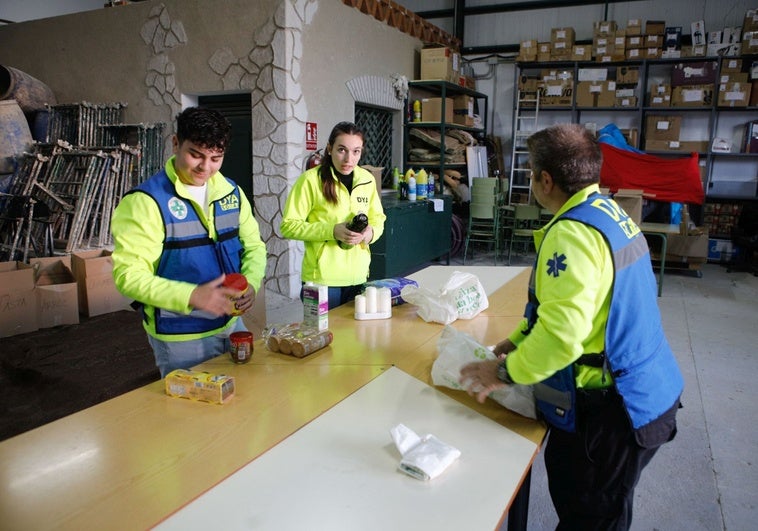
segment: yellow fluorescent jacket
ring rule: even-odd
[[[531,384],[541,381],[578,359],[583,353],[598,353],[604,350],[606,324],[609,312],[614,271],[609,246],[597,230],[577,221],[561,220],[546,234],[546,227],[535,232],[534,236],[540,262],[535,264],[535,286],[537,298],[540,302],[536,324],[528,335],[521,334],[527,328],[525,319],[509,337],[517,347],[507,358],[508,371],[516,383]],[[602,383],[602,369],[581,365],[576,368],[577,386],[581,388],[605,387],[611,385],[611,376],[606,374],[606,382]],[[566,202],[554,218],[585,200],[591,193],[600,191],[596,184],[579,191]],[[555,276],[555,267],[551,268],[547,261],[565,255],[562,261],[566,267]]]
[[[112,257],[114,265],[113,274],[116,286],[122,294],[144,304],[147,318],[143,323],[148,334],[161,340],[170,341],[182,341],[211,336],[232,325],[236,318],[231,320],[225,327],[200,334],[166,335],[155,333],[154,306],[187,314],[193,309],[189,305],[190,296],[196,285],[190,283],[163,278],[155,275],[163,249],[164,224],[159,210],[153,199],[144,193],[132,193],[124,197],[114,211],[111,227],[115,245]],[[265,272],[266,260],[266,248],[260,236],[259,227],[253,216],[252,208],[244,193],[241,193],[239,237],[244,248],[241,269],[251,287],[258,291]],[[213,209],[209,207],[207,217],[179,179],[174,169],[174,156],[165,163],[165,170],[179,197],[192,204],[209,232],[211,239],[216,239],[213,220]],[[209,204],[231,193],[233,189],[218,171],[208,182],[207,196]]]
[[[298,178],[288,196],[280,228],[283,237],[305,242],[301,276],[302,280],[335,287],[356,285],[366,282],[369,273],[370,251],[367,245],[357,245],[349,249],[340,248],[333,234],[334,225],[349,221],[356,213],[363,212],[368,216],[369,224],[373,229],[372,243],[382,235],[386,218],[372,173],[356,165],[353,174],[353,187],[351,195],[332,172],[338,199],[337,204],[327,202],[323,194],[317,167],[307,170]]]

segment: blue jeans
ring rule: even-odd
[[[186,341],[163,341],[148,335],[148,340],[153,350],[156,361],[156,365],[159,369],[162,378],[174,369],[188,369],[203,362],[230,351],[229,335],[234,332],[247,330],[242,319],[238,317],[233,325],[217,334],[204,338]]]

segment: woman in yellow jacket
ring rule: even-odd
[[[302,281],[329,286],[329,307],[333,308],[354,299],[368,278],[370,261],[369,244],[377,240],[383,233],[385,218],[378,188],[371,173],[358,166],[364,147],[364,133],[352,122],[340,122],[332,129],[321,164],[304,172],[295,183],[287,199],[280,229],[285,238],[304,241],[304,248],[301,277]],[[360,232],[349,230],[348,223],[360,212],[368,217],[368,225]]]

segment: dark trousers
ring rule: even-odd
[[[634,492],[642,471],[652,458],[662,443],[672,439],[676,431],[675,416],[678,403],[657,421],[658,429],[656,440],[652,444],[642,441],[646,447],[640,445],[623,408],[620,397],[612,390],[579,392],[577,396],[577,429],[575,433],[569,433],[556,428],[551,429],[545,452],[545,459],[550,495],[559,518],[558,531],[628,530],[632,520]]]

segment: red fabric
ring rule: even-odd
[[[643,153],[642,154],[614,147],[606,143],[601,142],[603,161],[600,178],[601,186],[608,187],[613,194],[620,188],[643,190],[648,197],[657,201],[703,204],[705,196],[700,176],[697,153],[692,153],[690,157],[669,159]]]

